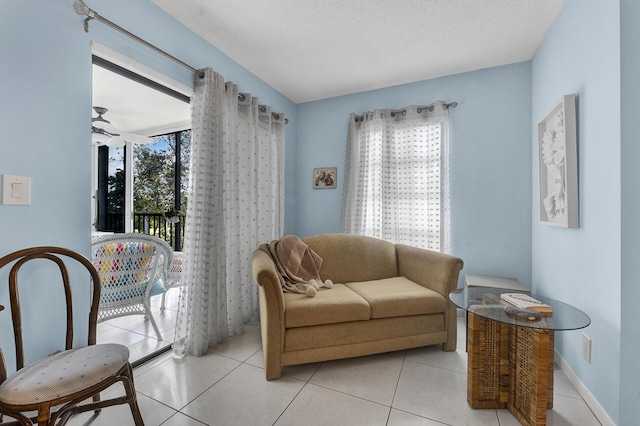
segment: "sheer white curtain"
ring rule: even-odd
[[[351,113],[348,132],[342,223],[343,232],[372,236],[390,241],[447,253],[450,253],[448,155],[449,111],[447,103],[440,101],[425,107],[409,106],[401,110],[377,110],[358,116]]]
[[[269,108],[259,106],[257,98],[244,94],[239,97],[236,84],[224,82],[224,77],[206,68],[204,78],[196,77],[192,106],[191,162],[187,205],[182,282],[173,350],[178,355],[201,355],[230,336],[242,333],[244,324],[257,321],[259,317],[258,290],[251,277],[251,253],[259,243],[279,238],[283,233],[284,197],[284,115],[272,114]]]

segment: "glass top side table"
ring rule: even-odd
[[[590,317],[582,311],[568,304],[552,299],[534,294],[524,293],[552,307],[554,313],[550,316],[544,317],[537,321],[517,318],[506,314],[504,307],[510,304],[499,299],[502,293],[517,293],[511,290],[483,287],[467,287],[450,293],[449,298],[456,306],[467,311],[491,320],[518,326],[558,331],[565,330],[574,330],[587,327],[590,323]]]
[[[468,371],[467,402],[473,408],[508,408],[523,425],[546,425],[546,410],[553,408],[553,379],[554,331],[581,329],[591,324],[589,316],[577,308],[559,301],[532,294],[530,296],[552,307],[552,315],[533,320],[508,315],[504,307],[510,304],[499,299],[502,293],[515,293],[511,290],[481,287],[467,287],[450,293],[449,298],[455,305],[469,312],[467,328]]]

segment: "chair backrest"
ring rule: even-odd
[[[136,303],[147,298],[152,285],[159,279],[165,279],[173,261],[173,250],[165,241],[156,237],[138,233],[120,233],[96,237],[92,243],[92,260],[100,276],[101,291],[100,310],[117,308],[132,303]]]
[[[39,259],[49,260],[57,265],[60,273],[60,279],[50,281],[59,281],[63,284],[66,306],[66,330],[65,349],[71,349],[73,344],[73,312],[71,286],[69,270],[79,264],[87,270],[91,278],[91,302],[89,316],[88,345],[96,344],[96,329],[100,292],[100,280],[98,272],[91,261],[81,254],[65,248],[50,246],[42,246],[20,250],[0,258],[0,269],[13,263],[9,272],[9,295],[16,353],[16,371],[24,367],[24,351],[22,327],[23,322],[18,287],[19,270],[27,263]],[[2,355],[0,350],[0,382],[6,378],[6,369]],[[30,274],[25,274],[24,278],[29,278]]]

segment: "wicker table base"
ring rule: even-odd
[[[508,408],[523,425],[546,425],[546,409],[553,408],[553,373],[554,331],[515,326],[484,318],[469,312],[468,321],[468,378],[467,401],[472,408]]]

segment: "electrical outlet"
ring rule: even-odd
[[[591,355],[592,341],[590,337],[588,337],[584,332],[582,335],[583,339],[582,344],[582,352],[583,356],[590,365],[591,361]]]

